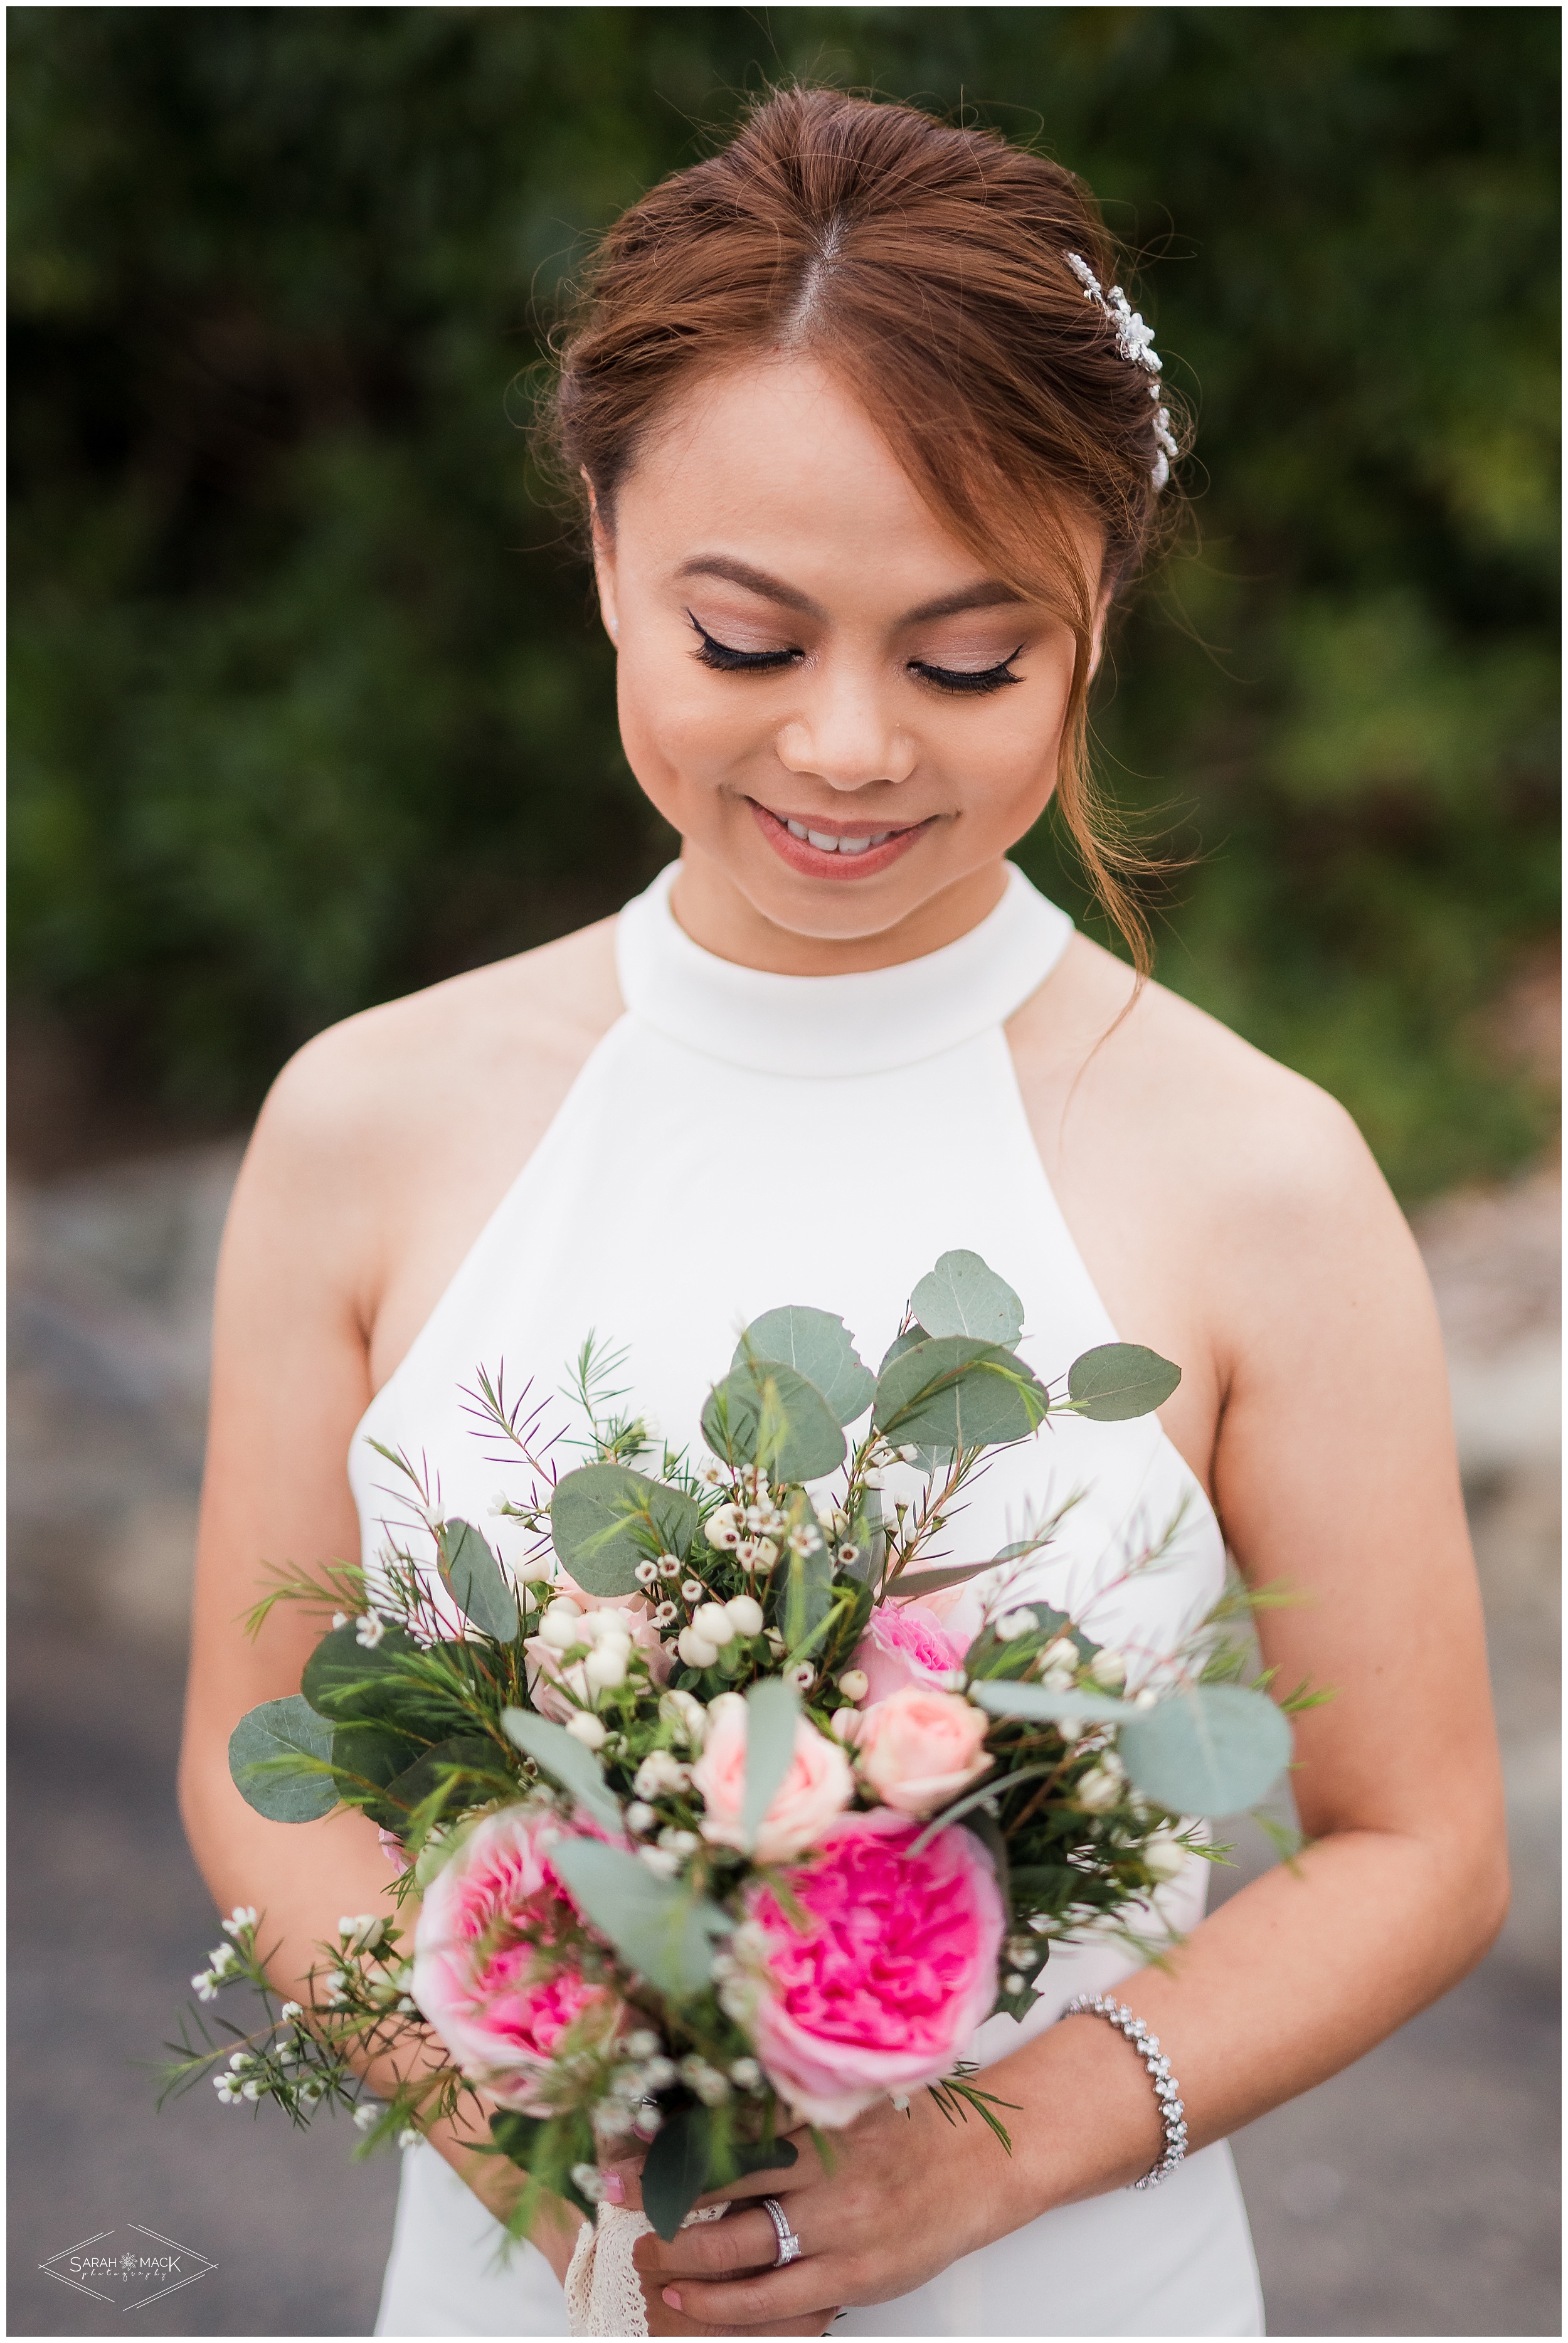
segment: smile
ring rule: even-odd
[[[820,852],[837,852],[853,856],[867,852],[871,847],[882,845],[893,831],[885,830],[866,836],[841,836],[809,829],[801,822],[786,819],[785,826],[792,837],[807,840]]]
[[[821,879],[872,878],[889,867],[910,849],[930,826],[930,820],[896,827],[840,831],[819,827],[811,819],[776,813],[754,800],[749,801],[759,828],[779,858],[800,875]]]

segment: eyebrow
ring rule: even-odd
[[[779,579],[731,558],[718,555],[695,557],[679,566],[678,578],[709,576],[736,584],[765,599],[818,619],[825,619],[829,614],[810,598]],[[1024,598],[1000,580],[982,580],[972,586],[936,598],[905,613],[899,622],[900,627],[926,622],[975,609],[1020,603]]]

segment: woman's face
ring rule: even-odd
[[[618,646],[619,715],[625,749],[637,779],[684,842],[677,910],[689,933],[725,956],[800,972],[878,965],[933,948],[971,927],[1000,897],[1003,854],[1038,819],[1053,789],[1075,650],[1070,628],[999,582],[942,528],[853,396],[817,362],[801,357],[755,364],[707,381],[647,447],[618,488],[612,534],[596,529],[596,557],[604,619]],[[1098,551],[1086,529],[1081,551],[1097,568]]]

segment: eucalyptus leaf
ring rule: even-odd
[[[1038,1684],[992,1678],[970,1684],[967,1697],[994,1715],[1070,1725],[1085,1723],[1121,1723],[1151,1714],[1105,1694],[1076,1689],[1049,1690]]]
[[[882,1359],[877,1371],[879,1379],[894,1361],[930,1338],[929,1331],[917,1322],[895,1337]]]
[[[873,1421],[878,1430],[900,1444],[913,1443],[949,1449],[1012,1443],[1033,1433],[1048,1413],[1048,1394],[1030,1370],[1003,1346],[966,1336],[932,1337],[906,1350],[885,1369],[879,1382]]]
[[[552,1535],[557,1554],[578,1586],[599,1597],[642,1593],[636,1564],[647,1556],[649,1544],[687,1558],[700,1519],[696,1503],[685,1494],[620,1464],[603,1463],[584,1466],[561,1478],[550,1503]]]
[[[333,1728],[301,1694],[295,1694],[261,1704],[243,1716],[229,1737],[228,1758],[231,1778],[248,1805],[269,1820],[299,1824],[322,1817],[339,1803],[339,1791],[330,1775],[317,1770],[317,1762],[331,1762]]]
[[[620,1806],[593,1755],[560,1725],[528,1711],[508,1706],[501,1712],[501,1725],[513,1743],[607,1827],[619,1834],[624,1826]]]
[[[400,1809],[383,1797],[369,1794],[367,1784],[381,1791],[414,1762],[419,1754],[419,1743],[381,1720],[366,1720],[338,1725],[332,1735],[332,1764],[343,1774],[354,1778],[340,1793],[382,1827],[393,1826],[400,1817]]]
[[[1023,1332],[1023,1308],[1016,1293],[978,1254],[965,1250],[944,1252],[932,1271],[919,1282],[910,1297],[910,1306],[930,1336],[966,1335],[1013,1348]]]
[[[713,1453],[748,1463],[758,1463],[759,1448],[768,1452],[763,1468],[775,1484],[812,1481],[834,1473],[845,1459],[845,1442],[839,1423],[820,1392],[797,1370],[783,1362],[757,1358],[733,1369],[710,1393],[700,1417],[703,1435]]]
[[[769,1359],[791,1366],[818,1390],[839,1425],[849,1425],[868,1410],[874,1395],[876,1378],[859,1358],[843,1319],[817,1309],[793,1304],[765,1312],[747,1327],[736,1349],[731,1370],[742,1369],[750,1359]]]
[[[712,1940],[731,1931],[733,1918],[681,1883],[658,1877],[629,1851],[580,1836],[557,1842],[550,1849],[550,1861],[590,1924],[610,1941],[628,1967],[676,2000],[690,1999],[712,1980]]]
[[[902,1571],[891,1581],[887,1590],[887,1598],[898,1601],[918,1598],[950,1586],[965,1584],[996,1568],[998,1562],[1005,1557],[966,1564],[939,1567],[920,1571]]]
[[[437,1532],[438,1565],[442,1578],[468,1622],[500,1644],[512,1642],[519,1633],[520,1622],[516,1597],[503,1575],[498,1562],[479,1531],[465,1520],[452,1519],[442,1523]]]
[[[1151,1709],[1136,1711],[1119,1735],[1118,1747],[1134,1786],[1147,1797],[1178,1815],[1211,1816],[1240,1813],[1261,1798],[1291,1758],[1291,1730],[1286,1717],[1265,1694],[1232,1684],[1201,1685],[1165,1696]]]
[[[793,1652],[826,1620],[832,1603],[832,1562],[825,1542],[806,1557],[789,1553],[780,1624],[787,1648]]]
[[[683,2107],[665,2120],[648,2150],[641,2176],[642,2206],[657,2234],[668,2243],[674,2239],[686,2216],[706,2188],[711,2153],[711,2127],[708,2109],[700,2105]]]
[[[746,1848],[750,1849],[769,1807],[790,1768],[801,1706],[795,1688],[781,1677],[762,1677],[753,1684],[747,1695],[747,1745],[745,1786],[740,1822]]]
[[[503,1774],[506,1770],[502,1755],[494,1743],[477,1734],[453,1735],[433,1745],[387,1784],[387,1803],[397,1811],[400,1823],[437,1790],[442,1766],[460,1765],[476,1772]],[[473,1800],[463,1789],[448,1782],[441,1811]]]
[[[1081,1355],[1069,1369],[1069,1397],[1080,1413],[1093,1421],[1109,1422],[1137,1418],[1151,1413],[1168,1399],[1181,1382],[1181,1370],[1144,1345],[1113,1343],[1097,1347]]]
[[[385,1715],[402,1704],[409,1687],[398,1664],[404,1656],[420,1652],[420,1645],[403,1628],[387,1625],[377,1644],[368,1648],[359,1644],[355,1623],[329,1632],[317,1644],[301,1673],[301,1694],[317,1714],[337,1723],[364,1720]]]

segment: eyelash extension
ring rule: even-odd
[[[700,639],[695,657],[716,672],[774,672],[798,660],[801,655],[798,649],[756,653],[742,651],[712,637],[688,609],[687,617]],[[910,661],[909,670],[944,691],[960,694],[987,694],[1023,679],[1010,672],[1012,661],[1022,654],[1021,645],[991,669],[980,671],[947,670],[924,662]]]
[[[990,669],[978,671],[946,670],[923,662],[910,662],[910,671],[944,690],[960,693],[989,693],[1024,679],[1010,671],[1013,661],[1022,654],[1022,644]]]
[[[688,609],[688,618],[701,640],[694,655],[701,663],[719,672],[774,671],[798,659],[801,654],[794,648],[776,652],[749,653],[729,646],[713,638]]]

